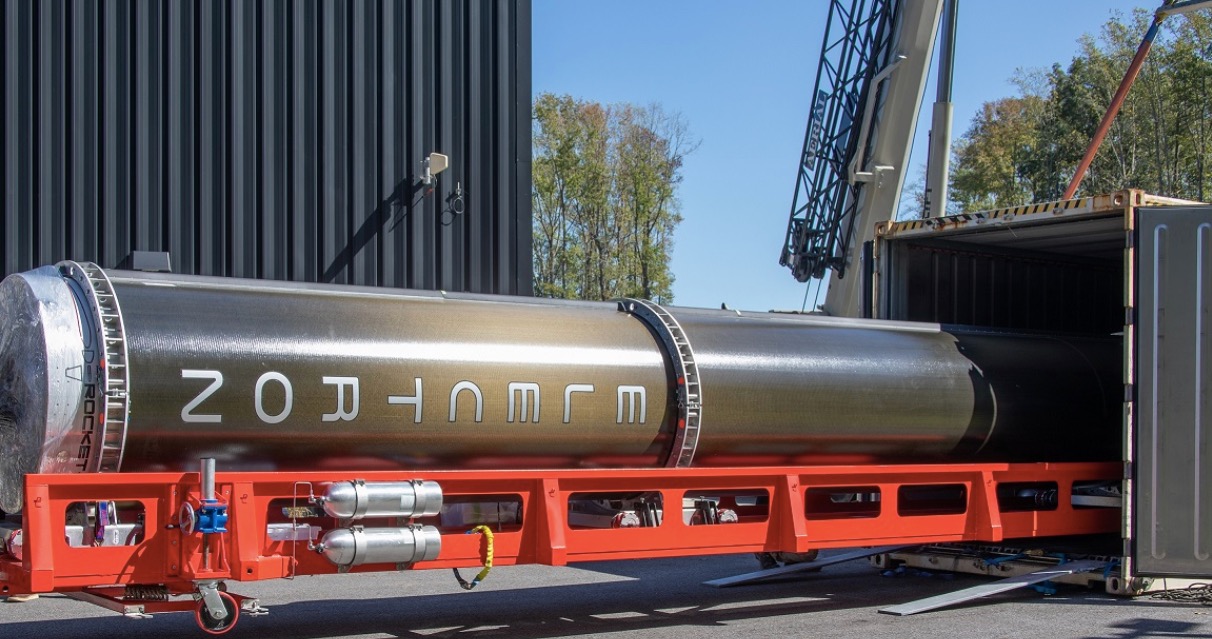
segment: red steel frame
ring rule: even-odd
[[[0,558],[0,594],[85,591],[104,596],[117,584],[166,584],[172,593],[191,593],[197,580],[249,581],[338,572],[337,567],[299,542],[275,542],[268,539],[267,526],[286,498],[306,503],[305,481],[318,488],[331,481],[395,481],[420,478],[439,482],[447,499],[461,496],[522,501],[523,522],[495,534],[495,564],[566,564],[571,562],[754,552],[804,552],[814,549],[879,545],[983,541],[1117,532],[1121,521],[1119,509],[1076,509],[1069,504],[1074,482],[1120,480],[1123,468],[1117,462],[731,468],[404,472],[218,473],[216,487],[229,509],[228,534],[210,536],[210,568],[202,566],[202,536],[176,528],[178,510],[184,501],[198,502],[198,473],[138,473],[102,475],[27,475],[22,559]],[[144,507],[144,533],[136,545],[115,547],[70,547],[64,538],[65,513],[72,502],[139,501]],[[568,526],[569,498],[577,493],[658,493],[671,506],[663,524],[652,528],[580,529]],[[681,517],[682,498],[695,494],[738,490],[762,491],[769,496],[769,515],[732,524],[686,526]],[[810,487],[877,487],[881,502],[863,517],[820,518],[806,514],[805,498]],[[898,512],[898,489],[923,485],[963,485],[967,502],[961,513],[904,515]],[[1001,512],[996,495],[998,483],[1055,482],[1059,492],[1056,510]],[[481,537],[444,529],[440,557],[415,568],[469,567],[481,563]],[[353,572],[396,570],[395,564],[354,567]],[[146,611],[192,608],[193,604],[172,606],[171,602]]]

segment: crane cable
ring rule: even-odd
[[[493,534],[490,528],[484,525],[480,525],[467,531],[466,534],[471,534],[480,533],[485,537],[483,567],[470,582],[463,579],[456,567],[452,569],[457,581],[464,590],[471,590],[477,586],[483,579],[485,579],[491,570],[493,562]]]

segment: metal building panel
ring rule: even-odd
[[[513,278],[508,287],[529,293],[533,291],[533,264],[531,191],[532,187],[531,96],[532,91],[529,71],[532,67],[531,43],[532,33],[531,3],[527,0],[516,3],[513,8],[515,12],[513,42],[527,42],[527,46],[511,46],[514,69],[527,69],[526,73],[517,75],[517,81],[506,85],[510,90],[515,122],[509,147],[515,161],[511,163],[515,171],[510,187],[512,200],[506,209],[516,211],[516,215],[504,219],[514,225],[514,242],[512,246],[518,253],[517,261],[527,267],[510,272]]]
[[[1135,332],[1136,348],[1134,475],[1135,564],[1138,575],[1212,577],[1212,207],[1140,208],[1136,222]]]
[[[3,275],[70,258],[121,268],[135,251],[169,252],[176,272],[514,294],[531,294],[529,0],[439,2],[435,0],[265,0],[257,2],[96,2],[89,0],[7,0],[0,4],[0,267]],[[452,164],[430,189],[420,183],[424,159],[431,151],[447,154]],[[457,188],[467,208],[459,217],[448,210]]]

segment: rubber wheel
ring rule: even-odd
[[[195,615],[198,625],[204,632],[214,635],[222,635],[234,628],[239,618],[240,607],[232,595],[220,590],[219,595],[228,614],[224,619],[220,620],[214,618],[207,613],[203,600],[198,600],[196,604]]]

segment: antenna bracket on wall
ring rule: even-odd
[[[431,185],[434,181],[437,175],[449,167],[449,158],[445,155],[433,151],[424,161],[425,170],[422,179],[422,183],[426,185]]]

